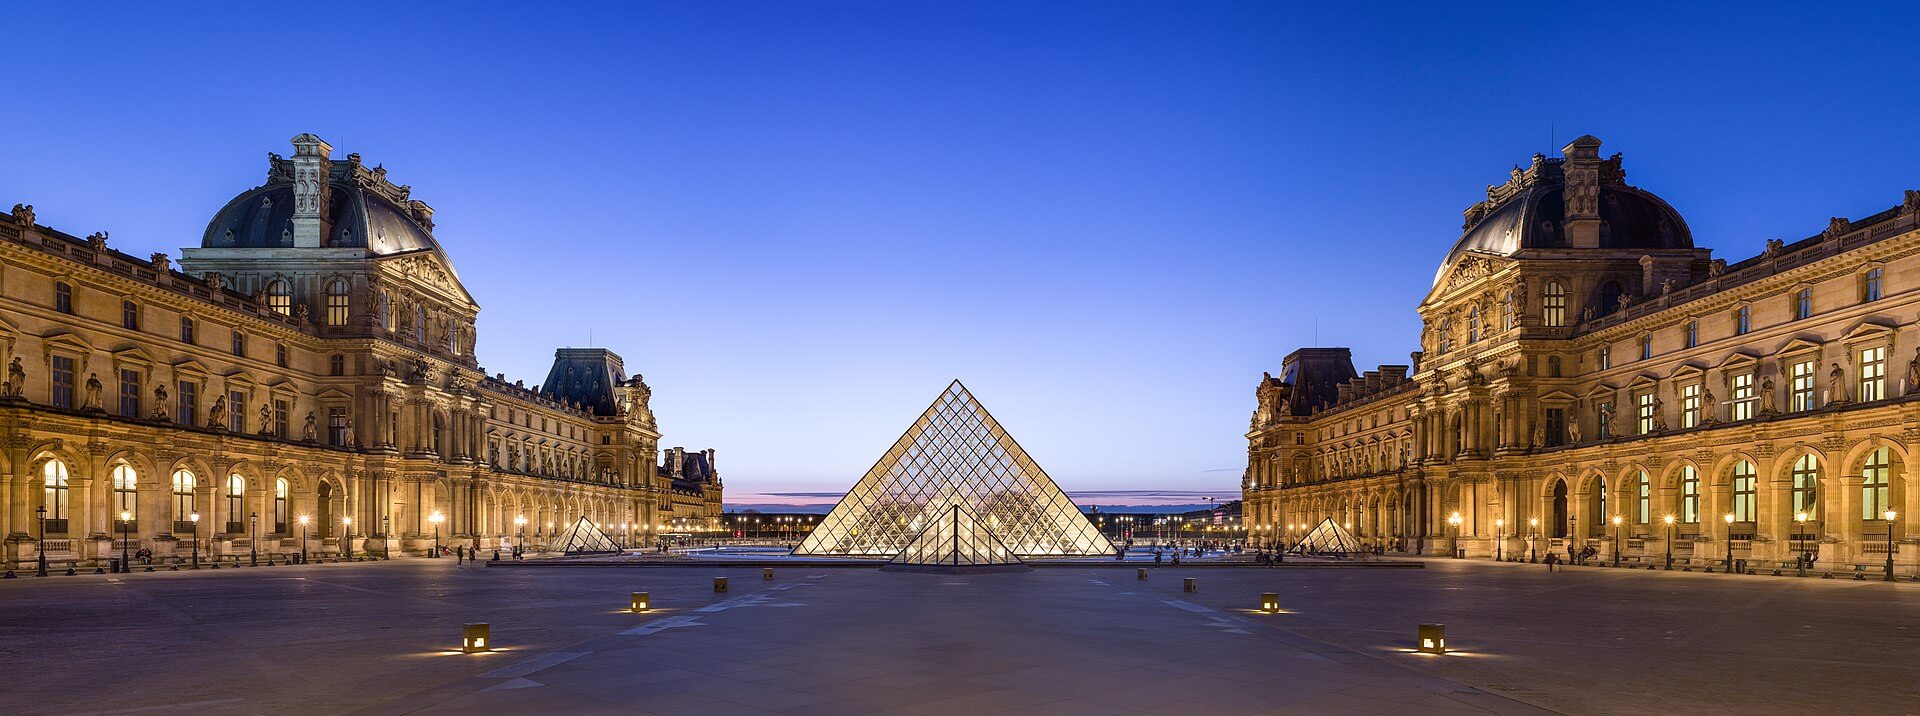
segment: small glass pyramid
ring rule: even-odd
[[[601,531],[589,520],[583,516],[547,543],[549,552],[558,551],[568,554],[620,553],[621,548],[608,536]]]
[[[993,566],[1020,567],[1025,564],[993,534],[971,511],[955,503],[945,511],[945,516],[937,516],[887,564],[888,568],[945,567],[955,570]]]
[[[1325,518],[1301,539],[1295,546],[1293,551],[1305,554],[1349,554],[1361,551],[1359,543],[1351,533],[1329,518]]]
[[[957,379],[935,400],[794,551],[796,555],[895,557],[926,533],[934,520],[952,519],[953,508],[1016,556],[1108,556],[1114,552],[1110,542],[965,388]]]

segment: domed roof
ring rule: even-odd
[[[1516,168],[1507,184],[1488,187],[1488,200],[1467,209],[1463,235],[1447,255],[1435,277],[1436,285],[1447,269],[1466,253],[1512,256],[1525,249],[1574,248],[1565,226],[1568,159],[1551,159],[1535,154],[1533,165],[1525,170]],[[1679,213],[1655,195],[1625,183],[1619,155],[1606,160],[1597,159],[1598,140],[1584,136],[1566,148],[1571,157],[1586,160],[1597,183],[1597,199],[1593,213],[1599,219],[1597,244],[1580,248],[1661,250],[1694,248],[1690,232]]]
[[[359,163],[358,155],[351,155],[348,161],[330,164],[325,231],[319,245],[329,248],[361,248],[379,256],[439,248],[432,236],[432,210],[425,203],[409,199],[410,188],[387,182],[384,168],[368,168]],[[288,160],[271,154],[267,184],[244,192],[226,204],[209,223],[201,243],[201,248],[295,248],[293,217],[296,202],[293,172]]]

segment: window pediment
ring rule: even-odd
[[[1890,343],[1897,332],[1897,327],[1885,319],[1875,317],[1866,319],[1853,327],[1843,334],[1839,340],[1848,345],[1883,340]]]
[[[1773,352],[1775,356],[1783,358],[1800,353],[1811,352],[1818,352],[1826,343],[1817,336],[1805,335],[1792,337]]]
[[[1650,389],[1658,386],[1658,379],[1645,373],[1637,376],[1627,384],[1627,388],[1636,390]]]
[[[1689,363],[1677,367],[1669,376],[1669,380],[1695,380],[1705,376],[1705,369],[1700,366]]]
[[[1748,353],[1736,351],[1725,357],[1716,367],[1726,370],[1757,365],[1761,361],[1759,357]]]
[[[1573,402],[1578,400],[1579,396],[1573,394],[1562,390],[1555,390],[1539,396],[1539,400],[1543,402]]]

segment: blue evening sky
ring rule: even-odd
[[[109,229],[116,247],[138,255],[192,245],[227,198],[264,180],[265,156],[307,130],[381,165],[437,209],[437,234],[483,307],[479,351],[486,370],[537,383],[558,345],[613,347],[653,386],[665,444],[717,449],[731,499],[753,493],[844,490],[952,378],[960,377],[1068,490],[1234,490],[1256,378],[1303,344],[1350,345],[1361,368],[1404,361],[1416,344],[1416,306],[1459,229],[1462,211],[1514,165],[1587,132],[1626,155],[1629,181],[1663,195],[1688,219],[1698,241],[1732,261],[1821,230],[1830,215],[1866,216],[1920,185],[1920,94],[1913,90],[1915,4],[1691,4],[1419,3],[927,2],[376,4],[44,3],[12,7],[0,56],[9,80],[0,123],[0,207],[32,202],[42,223],[79,235]]]

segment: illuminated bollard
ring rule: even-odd
[[[1417,631],[1418,646],[1417,651],[1425,653],[1442,654],[1446,652],[1445,629],[1445,624],[1419,624]]]
[[[763,580],[774,580],[774,572],[773,568],[763,568],[762,577],[763,575]]]
[[[486,623],[470,623],[463,625],[462,634],[462,650],[466,653],[485,652],[491,650],[490,637],[490,625]]]
[[[1197,592],[1197,578],[1188,577],[1183,579],[1183,591],[1191,593],[1193,592]]]
[[[1276,613],[1280,610],[1279,603],[1278,593],[1262,593],[1260,610],[1269,613]]]
[[[1148,580],[1148,572],[1146,568],[1137,568],[1137,579],[1143,581]]]
[[[631,592],[630,611],[638,613],[650,610],[650,596],[648,592]]]
[[[715,577],[713,580],[713,591],[716,593],[723,593],[728,591],[728,578],[724,577]]]

